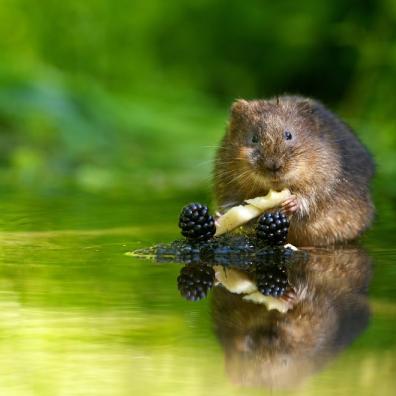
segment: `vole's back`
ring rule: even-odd
[[[372,178],[375,172],[375,165],[372,157],[366,148],[361,143],[353,130],[341,120],[321,104],[316,101],[316,108],[315,113],[320,123],[321,128],[323,132],[333,137],[341,153],[340,157],[341,161],[342,172],[359,184],[367,185],[367,182]],[[366,183],[360,183],[365,181]]]

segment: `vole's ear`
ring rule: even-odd
[[[301,97],[297,102],[297,108],[300,114],[310,115],[314,113],[319,109],[320,105],[318,102],[314,100],[309,98],[305,98]]]
[[[231,117],[235,119],[235,118],[239,118],[243,115],[247,113],[246,112],[249,108],[249,104],[246,100],[242,99],[238,99],[232,104],[231,109]]]
[[[231,106],[230,117],[228,129],[231,135],[239,135],[240,131],[243,130],[244,125],[248,116],[250,105],[246,100],[241,99],[237,99]]]

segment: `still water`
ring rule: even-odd
[[[285,314],[265,310],[265,306],[247,301],[223,288],[215,288],[205,300],[188,302],[180,296],[176,281],[183,263],[159,263],[127,256],[125,252],[178,238],[177,219],[179,209],[188,199],[179,195],[159,198],[102,197],[77,194],[36,198],[4,193],[0,199],[1,218],[0,225],[0,395],[96,395],[257,395],[275,394],[298,395],[394,395],[396,384],[396,264],[396,250],[393,244],[384,243],[396,227],[380,219],[361,244],[347,249],[311,251],[308,259],[296,266],[292,275],[300,293],[300,302]]]

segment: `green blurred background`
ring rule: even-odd
[[[51,0],[2,0],[0,7],[0,178],[3,186],[42,194],[74,190],[102,194],[121,192],[140,195],[144,191],[165,192],[179,190],[210,192],[210,175],[214,150],[224,130],[230,104],[235,97],[260,98],[287,92],[313,96],[323,101],[352,125],[376,156],[379,174],[375,187],[376,195],[396,197],[396,184],[392,181],[396,171],[396,127],[395,122],[396,96],[393,91],[396,83],[396,2],[392,0],[331,0],[275,1],[200,0],[192,1],[70,0],[66,2]]]
[[[44,396],[162,394],[264,395],[262,390],[247,392],[230,386],[223,365],[224,353],[212,333],[209,300],[193,305],[181,299],[175,283],[181,266],[174,264],[159,266],[124,255],[126,251],[180,238],[176,223],[180,207],[190,200],[210,202],[212,162],[216,146],[224,131],[230,104],[236,98],[262,98],[286,92],[312,96],[321,100],[353,126],[376,157],[379,172],[373,186],[378,214],[375,225],[362,242],[374,260],[375,276],[369,290],[373,319],[367,332],[333,364],[294,395],[394,394],[395,384],[395,286],[396,162],[395,86],[396,82],[396,0],[303,0],[299,1],[173,0],[1,0],[0,11],[0,394],[10,396]]]

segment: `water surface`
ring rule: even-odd
[[[157,395],[235,395],[296,394],[307,395],[394,394],[396,361],[395,321],[396,315],[396,249],[388,242],[396,228],[382,217],[364,240],[357,254],[346,259],[343,253],[329,253],[326,259],[317,260],[310,268],[309,282],[314,285],[310,317],[314,324],[302,337],[310,342],[302,348],[302,338],[285,348],[272,349],[271,356],[266,355],[266,339],[247,352],[234,347],[236,338],[247,333],[256,313],[218,288],[201,302],[189,302],[180,297],[175,281],[183,264],[177,263],[160,264],[127,256],[124,252],[161,242],[169,242],[179,237],[176,226],[179,209],[186,201],[186,197],[176,195],[149,200],[123,196],[105,197],[78,194],[36,198],[4,193],[0,200],[1,217],[0,224],[0,395],[127,395],[134,394]],[[341,330],[337,344],[327,336],[336,322]],[[320,335],[324,349],[311,342]],[[289,359],[289,370],[282,369],[286,354]],[[329,320],[323,312],[335,312],[335,318]],[[232,312],[240,318],[235,320],[224,312]],[[294,329],[295,323],[291,318],[289,329]],[[252,326],[268,328],[261,322]]]

